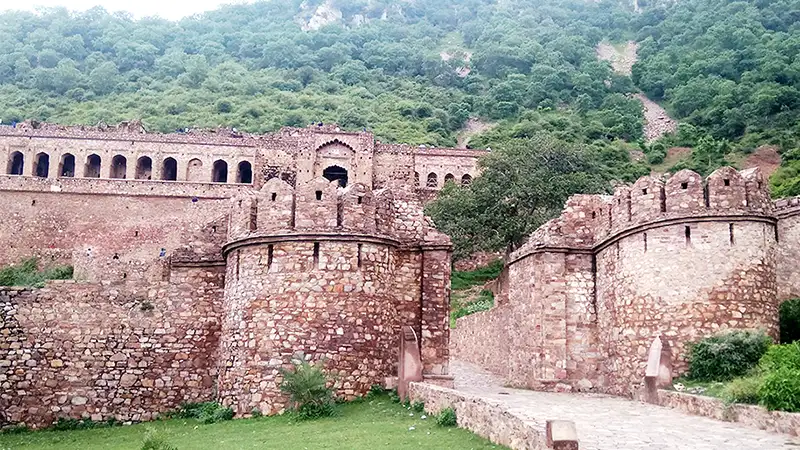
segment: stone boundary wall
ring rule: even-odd
[[[770,411],[760,406],[755,405],[739,404],[726,405],[724,401],[712,397],[702,396],[667,390],[658,390],[658,405],[679,410],[694,415],[702,416],[724,421],[733,422],[749,427],[794,436],[800,436],[800,413],[792,413],[780,411]]]
[[[496,444],[507,446],[515,450],[546,450],[548,447],[546,443],[545,422],[539,423],[524,419],[517,415],[507,407],[499,402],[491,401],[450,389],[426,383],[414,382],[410,384],[409,394],[412,402],[417,401],[424,402],[426,412],[432,415],[437,414],[443,409],[451,407],[455,410],[459,427],[467,429],[487,439]]]
[[[214,356],[219,340],[223,274],[220,268],[173,269],[171,282],[141,285],[80,283],[72,281],[49,282],[44,289],[0,288],[0,425],[23,423],[30,427],[47,427],[59,418],[89,418],[98,421],[114,418],[121,421],[143,421],[152,419],[160,413],[177,408],[182,403],[214,400],[216,371]]]

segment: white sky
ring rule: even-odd
[[[245,3],[249,0],[21,0],[0,0],[0,11],[11,10],[23,10],[34,11],[38,7],[65,7],[71,10],[83,11],[99,5],[103,7],[110,12],[125,11],[132,13],[135,18],[139,18],[156,15],[167,19],[176,20],[183,17],[215,9],[222,4]]]

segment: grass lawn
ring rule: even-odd
[[[409,410],[384,396],[369,400],[341,405],[335,417],[311,421],[299,421],[292,417],[280,416],[235,420],[208,425],[190,419],[160,421],[120,427],[67,431],[42,431],[0,435],[0,450],[35,449],[81,450],[110,449],[140,450],[148,433],[155,433],[179,450],[200,449],[226,450],[241,449],[376,449],[383,448],[395,450],[410,449],[505,449],[463,429],[438,427],[434,418],[421,419],[421,414]]]

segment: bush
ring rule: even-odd
[[[778,410],[792,412],[800,412],[800,370],[782,367],[768,373],[764,376],[764,380],[759,390],[760,403],[770,410]]]
[[[313,419],[332,415],[334,411],[333,391],[328,385],[328,380],[321,367],[303,361],[294,365],[294,370],[281,370],[284,380],[280,387],[282,391],[290,395],[290,400],[301,419]]]
[[[726,403],[737,403],[756,404],[760,402],[759,391],[763,383],[763,375],[758,374],[752,376],[734,379],[724,387],[721,396]]]
[[[423,413],[424,411],[424,402],[414,401],[411,405],[412,410],[415,412],[419,413]]]
[[[440,411],[436,419],[438,425],[444,427],[453,427],[457,426],[457,418],[455,410],[451,406]]]
[[[177,418],[195,419],[204,424],[209,424],[233,419],[234,414],[233,409],[225,407],[215,402],[204,402],[200,403],[191,403],[183,404],[178,412],[173,416]]]
[[[465,304],[453,305],[455,306],[451,313],[451,319],[453,320],[479,312],[491,309],[494,305],[494,294],[488,290],[482,290],[474,300]]]
[[[42,270],[38,270],[38,258],[30,258],[18,264],[4,267],[0,271],[0,286],[28,286],[43,287],[45,280],[70,279],[73,275],[73,270],[72,266],[55,266],[46,268]]]
[[[792,299],[784,302],[780,305],[779,314],[780,318],[779,322],[780,326],[780,343],[789,343],[800,340],[800,299]]]
[[[172,445],[162,436],[155,432],[151,430],[146,434],[141,450],[177,450],[177,447]]]
[[[762,357],[759,363],[759,367],[762,371],[767,372],[773,371],[782,368],[786,368],[800,370],[800,342],[790,343],[792,344],[774,345],[770,346],[768,350]]]
[[[771,344],[771,339],[761,331],[733,331],[731,332],[706,338],[690,346],[689,378],[704,381],[726,381],[745,375],[756,366]]]

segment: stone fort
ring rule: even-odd
[[[537,389],[604,392],[631,397],[641,390],[651,344],[657,337],[668,347],[675,374],[684,371],[686,343],[724,330],[762,328],[776,337],[779,301],[800,296],[800,200],[771,201],[760,171],[721,168],[705,179],[688,170],[666,177],[650,176],[616,188],[614,195],[576,195],[569,199],[562,214],[535,231],[526,244],[507,257],[493,309],[458,319],[454,330],[449,327],[450,240],[423,216],[422,206],[446,181],[469,183],[478,173],[479,151],[381,144],[370,133],[345,133],[333,125],[287,128],[270,135],[248,135],[229,130],[152,134],[133,122],[110,127],[77,128],[38,124],[0,127],[0,156],[8,163],[0,181],[4,210],[0,224],[0,265],[31,258],[74,265],[74,280],[48,282],[44,288],[0,288],[0,420],[43,427],[59,417],[89,417],[93,419],[146,420],[183,402],[218,400],[240,414],[280,412],[285,406],[280,371],[298,357],[324,362],[341,397],[352,398],[404,370],[397,353],[408,331],[413,335],[424,381],[447,385],[450,357],[469,361],[504,376],[509,384]]]
[[[280,371],[298,357],[321,362],[334,375],[337,394],[350,399],[396,374],[401,328],[414,330],[425,380],[448,383],[449,295],[451,242],[423,216],[422,206],[445,182],[468,183],[477,175],[477,158],[485,152],[379,143],[369,132],[348,133],[333,125],[315,124],[306,128],[286,128],[269,135],[250,135],[227,129],[166,134],[147,133],[138,121],[113,126],[71,127],[32,123],[0,127],[0,160],[7,162],[0,183],[3,211],[0,221],[0,266],[37,256],[41,264],[66,263],[74,267],[74,280],[48,282],[43,289],[0,288],[0,422],[44,426],[61,417],[144,421],[186,402],[218,400],[240,414],[281,412],[287,399],[280,391]]]
[[[596,391],[641,399],[653,344],[658,340],[667,350],[673,376],[687,371],[686,344],[725,330],[761,329],[778,339],[778,307],[782,301],[800,296],[800,199],[771,201],[765,180],[758,168],[740,171],[725,166],[705,178],[687,169],[666,177],[648,176],[616,188],[613,195],[577,195],[570,198],[560,216],[545,224],[532,234],[527,242],[507,258],[494,308],[459,319],[451,333],[450,357],[474,363],[503,376],[510,385],[546,390],[569,391]]]

